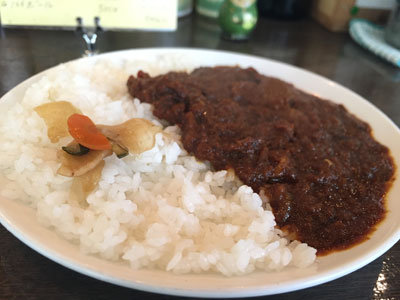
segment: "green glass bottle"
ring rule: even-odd
[[[256,3],[256,0],[225,0],[220,9],[219,16],[219,23],[223,32],[222,36],[225,38],[235,40],[243,40],[248,38],[255,27],[257,22],[258,15]]]

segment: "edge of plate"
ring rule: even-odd
[[[392,247],[400,238],[400,228],[383,244],[379,246],[373,254],[361,256],[344,266],[338,267],[326,272],[308,277],[306,283],[303,279],[285,283],[283,286],[277,285],[272,288],[267,285],[254,289],[233,288],[229,291],[225,291],[217,289],[209,289],[199,290],[156,286],[138,281],[129,281],[112,276],[95,270],[89,266],[85,266],[81,262],[73,260],[57,253],[26,235],[19,228],[15,228],[5,215],[0,210],[0,223],[10,232],[21,241],[34,250],[44,256],[63,266],[83,274],[99,280],[130,288],[156,293],[180,296],[203,297],[216,297],[220,298],[227,297],[237,298],[242,297],[256,296],[278,294],[308,288],[331,281],[355,271],[371,262],[380,256]],[[374,105],[356,93],[338,83],[320,75],[304,69],[282,62],[263,57],[227,51],[214,50],[195,48],[140,48],[136,49],[123,50],[105,53],[93,57],[79,58],[61,64],[66,64],[84,59],[96,60],[104,57],[118,55],[126,55],[130,53],[145,51],[163,54],[170,52],[204,52],[226,54],[249,58],[253,60],[261,60],[291,68],[299,72],[306,73],[322,80],[331,85],[343,90],[372,108],[389,122],[392,127],[400,134],[400,131],[393,121]],[[18,87],[22,87],[26,89],[28,84],[35,82],[49,71],[56,68],[58,64],[37,74],[25,80],[1,97],[0,101],[8,97],[13,90]]]

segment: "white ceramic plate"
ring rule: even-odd
[[[388,196],[387,207],[388,212],[386,218],[368,240],[348,250],[335,253],[319,258],[317,263],[306,269],[289,269],[274,273],[256,272],[247,276],[226,278],[221,275],[208,274],[196,275],[174,275],[163,271],[141,270],[131,270],[128,265],[110,262],[96,257],[82,254],[78,247],[57,236],[54,232],[41,226],[36,220],[34,211],[21,203],[2,198],[0,202],[0,221],[8,230],[23,242],[38,252],[54,261],[71,269],[95,278],[122,286],[158,293],[177,295],[208,297],[239,297],[276,294],[314,286],[343,276],[369,263],[381,255],[400,239],[400,201],[397,201],[400,196],[400,180],[395,180]],[[376,139],[390,148],[398,167],[400,163],[400,133],[398,128],[380,111],[360,96],[332,81],[307,71],[285,64],[262,58],[225,52],[189,49],[144,49],[116,52],[85,59],[94,59],[103,58],[118,59],[123,58],[143,60],[150,60],[163,55],[178,54],[197,65],[239,65],[243,67],[252,66],[262,73],[283,79],[294,84],[300,89],[345,105],[347,109],[372,126]],[[9,107],[21,99],[27,87],[40,79],[48,71],[45,71],[25,81],[6,94],[0,101],[0,111],[4,111]],[[397,168],[395,177],[399,177]]]

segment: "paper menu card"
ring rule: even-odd
[[[134,29],[157,30],[175,30],[177,26],[177,0],[0,0],[0,13],[2,26],[25,26],[56,27],[77,27],[76,17],[81,17],[83,21],[83,26],[94,26],[94,17],[100,17],[100,26],[109,29]]]

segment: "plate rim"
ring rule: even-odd
[[[323,278],[317,273],[309,278],[306,283],[302,282],[298,279],[291,286],[276,286],[273,291],[266,290],[265,286],[261,286],[257,289],[249,290],[240,288],[229,291],[224,291],[212,289],[194,290],[190,288],[183,289],[159,286],[133,281],[129,281],[99,272],[87,266],[82,266],[77,262],[60,253],[56,253],[47,245],[43,245],[39,243],[33,238],[26,235],[19,227],[15,228],[5,214],[0,209],[0,223],[11,233],[22,242],[32,249],[51,260],[63,266],[93,278],[121,286],[155,293],[181,296],[204,297],[219,297],[217,298],[230,297],[235,298],[249,296],[256,296],[278,294],[307,288],[331,281],[346,275],[368,264],[380,256],[392,247],[400,238],[400,228],[382,245],[371,255],[366,259],[362,257],[357,259],[352,263],[352,267],[339,271],[336,268],[329,272],[325,272]],[[100,54],[93,57],[88,57],[78,58],[60,64],[67,64],[81,60],[105,58],[108,56],[124,56],[130,53],[139,52],[171,53],[172,52],[203,52],[234,55],[240,57],[246,57],[252,59],[262,60],[267,62],[285,66],[299,72],[311,75],[348,93],[355,97],[365,105],[369,106],[389,123],[397,132],[400,136],[400,131],[395,123],[372,103],[348,88],[323,76],[305,69],[272,59],[259,56],[228,51],[214,50],[198,48],[166,47],[156,47],[152,48],[145,48],[129,49],[109,52]],[[25,92],[28,85],[38,81],[42,76],[61,65],[59,64],[42,71],[24,80],[5,94],[0,99],[0,106],[5,98],[9,97],[11,93],[22,86]],[[295,86],[301,90],[302,87]]]

